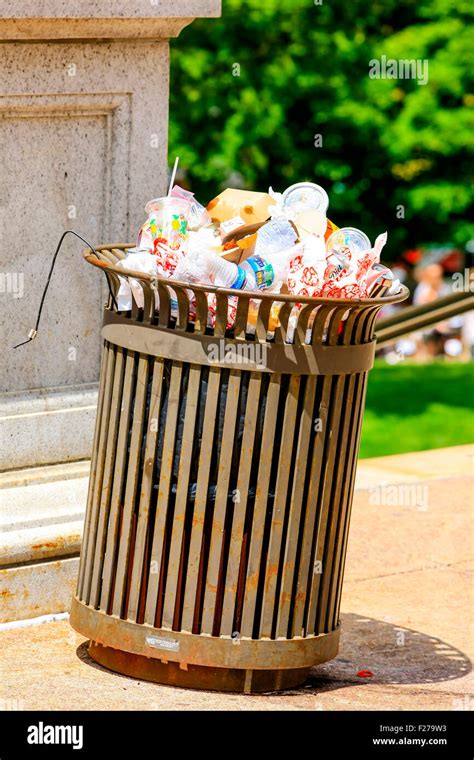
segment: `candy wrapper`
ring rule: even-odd
[[[344,234],[336,242],[329,239],[325,249],[320,238],[305,238],[303,256],[296,257],[291,263],[287,283],[290,293],[300,296],[342,298],[364,298],[369,295],[370,287],[374,281],[373,266],[379,263],[381,251],[387,240],[387,233],[378,236],[373,248],[364,249],[364,245],[371,245],[361,237],[346,238],[343,246],[339,242],[344,239]],[[345,233],[344,229],[335,233]]]
[[[296,256],[290,260],[289,273],[287,279],[287,284],[289,292],[294,295],[298,295],[302,297],[314,297],[320,293],[322,287],[327,266],[326,252],[324,240],[321,236],[309,236],[303,240],[303,251],[300,250]]]

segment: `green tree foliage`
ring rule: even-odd
[[[474,232],[469,226],[469,207],[472,202],[472,151],[474,131],[472,73],[474,69],[470,0],[378,0],[372,3],[332,0],[223,0],[222,19],[197,21],[184,30],[172,49],[170,117],[170,157],[179,154],[193,190],[205,202],[227,185],[266,190],[270,184],[278,191],[297,181],[310,180],[323,184],[330,196],[329,216],[338,224],[363,228],[373,240],[378,232],[389,229],[388,258],[394,258],[404,248],[431,242],[464,245]],[[396,60],[427,59],[429,79],[425,86],[412,79],[369,78],[370,60],[385,57]]]

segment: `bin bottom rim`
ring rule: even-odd
[[[258,670],[257,669],[223,668],[184,664],[177,662],[164,662],[158,659],[119,650],[89,641],[88,654],[97,663],[108,669],[130,677],[175,687],[224,692],[232,692],[248,694],[285,690],[302,685],[309,678],[310,668]]]
[[[90,653],[93,658],[114,670],[120,670],[120,662],[129,662],[131,658],[121,658],[120,653],[138,655],[150,664],[150,672],[160,674],[162,670],[154,662],[178,665],[178,669],[184,672],[192,666],[240,671],[240,676],[247,671],[302,671],[337,657],[339,646],[340,626],[328,633],[318,635],[288,639],[256,639],[215,636],[155,628],[145,623],[141,624],[104,613],[85,604],[77,598],[73,597],[69,622],[76,631],[90,639],[91,643]],[[144,678],[142,661],[134,660],[137,671],[143,674],[138,677]],[[118,654],[102,653],[105,649],[114,651]],[[300,673],[297,677],[305,679],[307,674]],[[208,685],[195,688],[212,688]],[[278,686],[274,688],[288,688],[288,686]],[[150,680],[161,680],[150,676]],[[177,668],[169,668],[174,672]]]

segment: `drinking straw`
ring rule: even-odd
[[[168,196],[170,196],[174,185],[177,169],[179,161],[179,156],[177,156],[175,160],[173,169],[170,182],[168,193]]]

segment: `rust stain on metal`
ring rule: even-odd
[[[63,545],[64,542],[58,541],[60,542],[56,542],[52,541],[54,542],[48,542],[33,544],[31,545],[31,549],[34,550],[39,550],[47,548],[51,549],[55,549],[58,548]]]
[[[253,590],[257,588],[258,587],[259,573],[258,571],[255,572],[248,576],[247,581],[247,586],[248,590]]]

